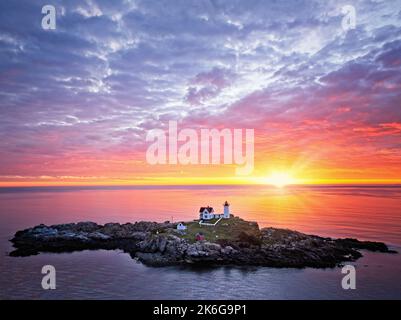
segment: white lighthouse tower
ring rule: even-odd
[[[223,218],[227,218],[226,219],[230,218],[229,204],[226,200],[224,204],[224,209]]]

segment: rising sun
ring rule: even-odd
[[[275,186],[279,188],[281,188],[287,185],[296,183],[295,182],[295,180],[289,173],[285,172],[273,172],[272,174],[265,179],[266,184],[270,184]]]

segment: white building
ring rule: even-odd
[[[214,209],[212,207],[206,206],[208,207],[201,207],[199,211],[200,219],[201,220],[210,220],[215,218]]]
[[[181,230],[182,231],[187,229],[187,228],[184,224],[180,222],[180,223],[177,224],[177,230]]]
[[[202,220],[207,220],[223,218],[227,219],[230,218],[229,203],[226,201],[225,200],[224,207],[224,212],[220,214],[215,213],[213,208],[209,206],[205,207],[201,207],[199,211],[199,219]]]
[[[228,202],[226,201],[225,200],[224,207],[223,218],[227,218],[226,219],[230,218],[230,213],[229,206],[230,206]]]

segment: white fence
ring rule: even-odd
[[[211,226],[215,226],[219,223],[222,218],[221,216],[214,224],[210,223],[206,223],[204,222],[203,221],[202,219],[199,223],[199,225]]]

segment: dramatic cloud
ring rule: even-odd
[[[51,1],[57,11],[57,30],[42,30],[41,23],[43,2],[15,0],[0,2],[0,180],[37,179],[45,177],[87,177],[91,179],[140,179],[151,176],[179,175],[184,168],[152,168],[145,163],[145,134],[148,129],[165,127],[169,120],[178,120],[183,127],[254,128],[256,133],[256,175],[265,173],[267,168],[274,166],[301,166],[307,176],[364,178],[369,171],[373,178],[401,178],[401,1],[358,0],[349,2],[297,0],[292,1],[234,0],[88,0]],[[343,14],[341,7],[352,4],[356,10],[356,29],[347,30],[342,29]],[[184,175],[206,175],[204,169],[186,167]],[[223,175],[232,171],[210,169]]]

